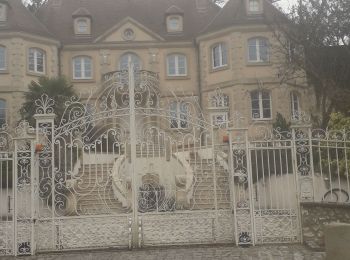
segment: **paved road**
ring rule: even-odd
[[[262,246],[246,248],[240,248],[229,246],[196,247],[192,247],[149,249],[129,251],[110,251],[78,252],[39,255],[34,257],[22,257],[18,258],[10,257],[4,257],[0,259],[13,260],[13,259],[28,260],[99,260],[180,260],[210,260],[214,259],[227,260],[321,260],[325,259],[325,253],[311,251],[302,246],[296,245],[284,246]]]

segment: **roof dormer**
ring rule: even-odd
[[[174,5],[172,5],[166,12],[166,20],[167,32],[170,33],[179,33],[183,32],[183,23],[184,11],[178,7]]]
[[[72,15],[72,16],[74,20],[74,31],[75,35],[80,36],[87,36],[91,35],[91,27],[92,17],[89,11],[85,8],[79,8],[79,9],[75,11]]]
[[[7,20],[8,11],[9,5],[7,0],[0,0],[0,22],[6,22]]]
[[[258,15],[263,13],[263,0],[246,0],[246,6],[247,14],[250,15]]]

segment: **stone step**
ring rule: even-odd
[[[214,190],[212,188],[211,190],[207,189],[196,189],[195,187],[194,191],[194,195],[199,194],[206,194],[206,193],[210,194],[214,194]],[[217,189],[216,192],[216,194],[230,194],[228,190],[221,190]]]
[[[94,188],[96,187],[87,186],[83,186],[79,185],[75,190],[75,191],[79,196],[83,196],[93,194],[103,194],[111,192],[113,192],[113,190],[112,186],[102,187],[99,189]]]
[[[82,178],[76,182],[80,184],[80,185],[84,183],[87,184],[93,184],[101,186],[103,184],[105,184],[112,181],[111,180],[108,176],[100,176],[96,177],[96,176],[94,177],[90,177]]]
[[[192,207],[192,209],[197,210],[204,210],[215,209],[215,205],[207,204],[194,204]],[[230,209],[230,205],[228,204],[218,204],[217,207],[219,209]]]

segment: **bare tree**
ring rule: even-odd
[[[24,5],[32,12],[34,13],[44,4],[49,0],[23,0]]]
[[[320,125],[326,127],[331,113],[337,111],[350,115],[350,23],[350,7],[349,0],[299,0],[297,4],[292,8],[289,14],[277,16],[272,18],[267,18],[280,44],[278,48],[279,52],[286,57],[280,65],[280,71],[279,75],[282,81],[297,84],[301,82],[299,79],[306,76],[309,85],[313,86],[316,94],[318,108],[321,113],[321,118],[317,118]]]

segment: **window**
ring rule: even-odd
[[[0,2],[0,22],[5,22],[7,20],[7,16],[6,11],[7,13],[6,6],[5,4],[1,4]]]
[[[79,34],[87,34],[91,33],[89,31],[89,27],[88,20],[86,19],[81,19],[83,18],[79,19],[78,19],[76,23],[76,33]]]
[[[229,106],[229,97],[225,94],[219,92],[211,98],[211,103],[212,107],[219,108],[224,108]]]
[[[260,10],[260,0],[248,0],[248,8],[249,12],[259,12]]]
[[[228,113],[226,112],[215,112],[217,113],[212,113],[212,124],[215,126],[223,126],[227,127],[228,123]]]
[[[170,127],[173,129],[183,129],[188,128],[188,104],[187,104],[184,102],[177,102],[175,101],[170,104],[170,110],[171,122]]]
[[[6,125],[6,101],[4,100],[0,100],[0,127],[2,127],[5,123]]]
[[[141,68],[141,61],[139,57],[136,54],[132,53],[125,53],[120,59],[120,64],[119,62],[120,70],[128,70],[128,64],[130,63],[134,65],[134,69],[136,70],[140,70]]]
[[[73,78],[76,79],[92,79],[92,60],[90,57],[82,56],[78,56],[80,57],[75,57],[73,60]]]
[[[269,43],[267,39],[265,38],[253,38],[248,41],[248,58],[249,62],[269,62]]]
[[[5,70],[6,68],[6,48],[2,46],[0,46],[0,71]]]
[[[174,15],[167,17],[167,28],[168,32],[181,32],[183,29],[182,20],[182,16],[178,15],[174,16]]]
[[[211,97],[211,110],[215,110],[211,113],[212,123],[215,126],[227,126],[228,120],[229,101],[229,97],[225,94],[224,94],[219,90],[217,90],[215,95]]]
[[[291,92],[290,96],[291,108],[291,114],[293,119],[298,119],[300,114],[300,110],[299,95],[295,92]]]
[[[28,64],[28,68],[30,72],[40,73],[44,73],[45,71],[45,55],[44,51],[36,48],[31,48],[29,49]]]
[[[223,43],[219,43],[212,48],[212,65],[214,69],[217,68],[222,67],[227,65],[227,49],[225,44]]]
[[[255,119],[271,119],[272,114],[271,109],[271,97],[269,92],[267,91],[254,91],[252,92],[251,93],[252,113],[252,118]]]
[[[167,60],[167,68],[168,76],[186,76],[187,74],[187,63],[186,56],[181,54],[171,54],[173,55],[168,55]]]

